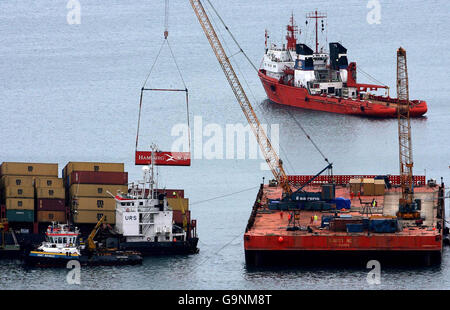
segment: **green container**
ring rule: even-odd
[[[6,212],[6,216],[9,222],[34,222],[34,211],[32,210],[7,210]]]

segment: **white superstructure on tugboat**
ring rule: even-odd
[[[142,258],[139,252],[129,251],[118,251],[98,248],[93,239],[104,218],[104,215],[99,221],[91,234],[88,238],[87,247],[81,245],[79,240],[80,232],[78,228],[67,224],[59,224],[53,223],[48,228],[46,232],[46,240],[35,250],[30,251],[26,257],[26,263],[31,266],[46,267],[66,266],[69,261],[74,260],[78,261],[82,266],[109,265],[134,265],[142,263]]]
[[[45,234],[46,240],[35,250],[30,252],[28,256],[30,260],[34,258],[41,260],[41,258],[48,258],[54,261],[59,260],[66,262],[73,259],[78,260],[81,254],[80,251],[79,237],[80,233],[77,227],[72,227],[66,224],[58,224],[54,222],[50,225],[49,225]]]

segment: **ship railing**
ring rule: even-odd
[[[148,214],[152,214],[152,213],[154,214],[160,212],[159,209],[154,210],[156,209],[153,207],[139,207],[138,210],[139,213]]]
[[[263,197],[263,190],[264,186],[262,183],[261,185],[255,201],[254,205],[252,209],[252,212],[248,221],[247,227],[245,232],[246,232],[252,228],[253,224],[254,224],[258,209],[261,207],[261,201]]]
[[[333,182],[337,185],[347,185],[351,179],[362,179],[366,178],[371,179],[375,178],[378,175],[335,175],[331,176],[327,175],[321,175],[316,178],[311,184],[316,185],[324,184],[328,183]],[[310,175],[289,175],[288,178],[289,183],[293,186],[300,186],[304,184],[310,180],[314,176]],[[423,175],[414,175],[413,179],[415,187],[419,187],[425,185],[425,181],[426,177]],[[401,179],[400,175],[387,175],[391,184],[397,186],[395,185],[400,185]]]
[[[152,206],[133,206],[121,206],[116,209],[121,209],[122,212],[137,212],[145,214],[146,213],[150,214],[153,213],[158,213],[159,211],[159,210]]]

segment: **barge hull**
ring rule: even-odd
[[[282,266],[340,266],[344,265],[361,266],[366,267],[371,260],[377,260],[383,266],[415,266],[419,265],[426,266],[436,265],[440,264],[442,256],[440,251],[428,251],[430,250],[416,251],[411,250],[401,251],[371,250],[342,251],[328,250],[319,251],[297,250],[280,250],[276,251],[258,250],[245,250],[245,259],[247,267]]]
[[[421,201],[420,220],[397,219],[396,214],[401,191],[395,184],[395,176],[391,176],[394,184],[382,193],[354,197],[348,185],[347,176],[335,179],[335,196],[352,203],[345,208],[315,209],[315,205],[308,205],[292,204],[287,207],[279,204],[270,203],[283,197],[283,190],[280,186],[261,185],[252,210],[244,236],[244,247],[247,266],[282,265],[302,265],[366,264],[371,260],[377,260],[384,265],[429,265],[441,263],[445,226],[444,184],[428,186],[418,181],[415,191],[415,197]],[[396,229],[376,229],[370,223],[382,219],[396,220]],[[309,193],[320,193],[322,184],[327,184],[329,180],[315,180],[319,184],[311,184],[303,189]],[[357,225],[360,230],[356,231],[351,230],[352,225]],[[377,202],[376,207],[367,207],[373,201]],[[297,176],[296,180],[301,182],[304,176]],[[337,179],[342,179],[340,184]]]
[[[180,255],[195,254],[199,251],[197,247],[198,238],[192,238],[187,241],[169,242],[124,242],[120,243],[120,249],[130,251],[136,251],[141,252],[142,256],[173,255]]]
[[[42,255],[26,256],[25,262],[28,266],[45,268],[46,267],[66,267],[70,261],[78,261],[81,266],[110,266],[133,265],[137,265],[142,263],[142,256],[138,253],[129,253],[115,252],[117,253],[99,254],[75,256],[68,256],[62,255],[59,257]]]

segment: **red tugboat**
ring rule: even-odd
[[[287,28],[287,44],[279,48],[274,44],[267,48],[267,31],[266,35],[266,48],[261,67],[258,74],[268,97],[274,103],[308,109],[334,113],[386,118],[397,118],[397,106],[400,102],[398,98],[389,98],[389,87],[385,85],[363,84],[357,82],[357,66],[355,62],[348,63],[347,54],[347,49],[338,42],[329,43],[329,52],[325,52],[322,47],[319,51],[318,34],[318,19],[322,19],[322,31],[323,29],[323,19],[327,15],[316,11],[306,16],[310,19],[315,19],[316,27],[316,41],[315,52],[305,44],[297,43],[298,28],[295,24],[293,15]],[[427,111],[427,105],[425,101],[419,100],[410,100],[410,117],[422,117]],[[383,96],[369,93],[381,89],[385,89],[387,94]]]

